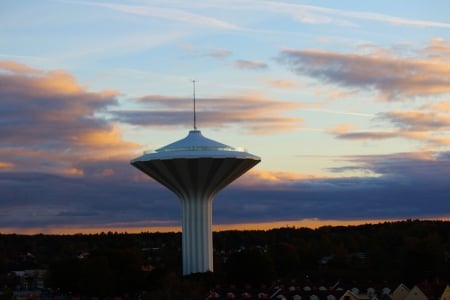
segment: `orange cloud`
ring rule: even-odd
[[[16,166],[14,164],[6,162],[1,162],[0,160],[0,169],[12,169]]]
[[[439,60],[444,60],[449,61],[450,59],[450,43],[446,42],[444,39],[440,38],[434,38],[429,42],[427,47],[418,51],[419,53],[426,54],[428,57]]]
[[[236,180],[236,185],[243,186],[254,186],[275,185],[279,185],[283,186],[287,184],[301,180],[318,179],[311,175],[307,175],[299,173],[291,172],[277,171],[273,171],[258,169],[252,169],[243,176]]]
[[[131,157],[133,152],[140,147],[136,144],[124,141],[119,127],[98,116],[98,113],[106,111],[108,107],[117,104],[116,91],[109,90],[98,92],[91,92],[82,87],[71,74],[64,71],[46,71],[38,70],[15,62],[0,62],[0,96],[2,100],[0,104],[0,117],[2,121],[2,129],[0,133],[0,153],[2,157],[7,157],[9,162],[18,168],[24,168],[28,170],[77,175],[82,175],[84,170],[72,166],[78,162],[88,159],[108,159],[112,157]]]
[[[330,133],[338,135],[347,133],[355,130],[355,126],[350,124],[341,124],[329,130]]]
[[[450,115],[445,113],[445,114],[434,111],[395,111],[382,114],[384,118],[388,119],[395,124],[399,125],[402,129],[409,129],[417,131],[436,130],[444,129],[445,130],[450,128]]]
[[[84,171],[80,169],[76,168],[68,168],[70,169],[66,169],[62,171],[63,174],[70,175],[84,175]]]
[[[450,101],[441,101],[437,103],[430,103],[426,104],[421,107],[421,110],[429,110],[437,112],[450,112]]]
[[[0,61],[0,69],[14,73],[21,73],[34,74],[38,74],[42,73],[42,71],[14,61]]]
[[[276,79],[267,79],[266,81],[272,86],[277,88],[288,89],[298,87],[298,83],[294,81],[290,80]]]

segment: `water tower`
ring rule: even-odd
[[[143,155],[131,161],[131,164],[169,189],[177,195],[181,201],[182,209],[182,245],[183,275],[195,273],[213,271],[212,222],[212,203],[215,196],[218,192],[261,161],[260,157],[251,154],[242,149],[232,147],[204,137],[196,128],[195,111],[195,89],[194,92],[194,129],[190,131],[186,137],[167,145],[152,152],[147,152]]]

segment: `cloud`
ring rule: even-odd
[[[268,68],[268,65],[262,62],[258,61],[241,60],[237,60],[234,62],[234,66],[240,69],[259,70],[264,70]]]
[[[90,160],[124,155],[128,155],[137,149],[138,145],[123,141],[120,129],[98,115],[106,112],[107,108],[117,104],[116,96],[118,92],[112,91],[90,92],[80,86],[72,75],[64,71],[43,71],[13,62],[0,62],[0,155],[4,164],[8,164],[18,170],[38,170],[52,172],[65,172],[72,169],[72,163],[89,158]]]
[[[385,119],[396,125],[400,128],[404,130],[412,131],[449,130],[450,128],[450,114],[446,113],[438,113],[434,111],[391,111],[393,112],[382,113],[380,116]]]
[[[222,191],[218,193],[213,206],[214,224],[233,224],[284,221],[311,218],[341,220],[362,220],[448,217],[450,212],[448,204],[450,167],[450,153],[418,152],[386,155],[350,156],[340,158],[345,163],[339,173],[345,168],[365,170],[378,176],[362,177],[314,178],[300,174],[255,169]],[[84,176],[66,176],[24,172],[18,173],[0,172],[0,229],[15,228],[16,232],[55,232],[55,229],[86,228],[139,228],[143,231],[162,226],[181,226],[181,206],[175,195],[132,167],[124,160],[110,161],[84,162],[75,166],[86,171]]]
[[[268,188],[275,189],[279,188],[283,189],[288,187],[291,184],[297,182],[301,180],[310,179],[315,179],[314,176],[302,174],[294,172],[278,171],[270,171],[256,168],[252,169],[233,183],[234,186],[245,187],[251,187],[258,186],[265,189]]]
[[[90,176],[76,177],[66,177],[54,175],[21,172],[23,173],[0,173],[0,195],[1,199],[0,228],[12,228],[33,229],[39,232],[44,232],[52,229],[76,227],[85,227],[89,228],[115,226],[119,224],[132,227],[135,221],[139,221],[141,226],[151,226],[156,223],[163,222],[178,226],[181,214],[176,198],[150,181],[143,183],[138,183],[128,180],[108,179]],[[134,170],[124,160],[121,164],[121,170],[131,174]],[[149,193],[153,196],[148,197]]]
[[[443,61],[437,61],[431,58],[418,58],[353,54],[348,54],[326,51],[285,49],[280,54],[277,60],[299,75],[312,77],[325,82],[334,84],[349,88],[357,88],[362,91],[373,90],[377,91],[382,99],[397,101],[413,97],[446,94],[450,92],[450,63]]]
[[[284,188],[260,189],[261,183],[252,189],[240,190],[233,188],[228,189],[219,194],[215,203],[216,222],[237,222],[229,220],[234,218],[243,222],[262,221],[298,220],[303,218],[336,219],[391,219],[437,217],[447,217],[450,212],[448,204],[448,195],[450,191],[448,184],[448,178],[450,174],[450,157],[448,152],[439,154],[433,153],[401,153],[386,155],[351,156],[342,158],[348,160],[348,165],[334,171],[363,170],[369,174],[377,174],[377,176],[359,177],[317,178],[299,178]],[[246,209],[241,209],[246,202]]]
[[[185,23],[197,25],[203,28],[216,28],[228,30],[234,30],[239,28],[233,24],[214,18],[198,14],[191,13],[180,9],[164,8],[152,5],[141,6],[137,5],[128,5],[109,3],[78,2],[77,3],[88,5],[103,7],[124,13],[143,16],[147,16]]]
[[[357,140],[381,140],[393,138],[399,138],[422,141],[432,147],[448,146],[450,140],[447,135],[450,130],[450,116],[448,113],[450,110],[450,104],[447,100],[436,103],[431,102],[421,106],[419,110],[398,110],[379,113],[374,120],[388,121],[394,128],[387,130],[359,130],[349,124],[340,124],[328,130],[329,133],[340,139]]]
[[[359,140],[382,140],[390,138],[397,138],[401,136],[400,134],[396,132],[381,131],[373,132],[367,131],[363,131],[361,132],[350,132],[337,134],[336,137],[340,139]]]
[[[183,119],[177,123],[189,122],[191,102],[179,97],[146,96],[135,100],[137,104],[147,109],[145,118],[133,120],[134,115],[118,110],[111,112],[111,108],[117,104],[116,91],[91,92],[79,85],[74,77],[63,71],[45,71],[14,63],[0,63],[0,170],[0,231],[11,230],[15,232],[51,232],[73,228],[140,228],[144,230],[163,225],[178,227],[181,223],[181,207],[175,195],[131,166],[129,162],[138,146],[121,139],[120,127],[110,122],[111,117],[137,125],[171,126],[163,119],[157,119],[160,112]],[[450,153],[424,152],[371,156],[351,156],[341,158],[342,167],[333,171],[361,170],[372,176],[362,177],[319,178],[299,173],[255,169],[218,194],[214,203],[214,223],[269,222],[310,218],[351,220],[356,219],[416,218],[448,215],[448,181],[450,169]],[[256,94],[243,97],[202,98],[198,103],[207,108],[200,116],[200,123],[229,126],[242,123],[249,131],[264,132],[277,128],[291,129],[299,124],[300,120],[286,117],[289,111],[299,108],[299,104],[269,99]],[[397,115],[388,115],[400,126],[436,129],[423,118],[415,124],[412,119]],[[424,106],[422,111],[446,114],[448,103],[444,101]],[[344,127],[336,128],[335,134],[349,134],[356,128]]]
[[[294,88],[298,87],[298,84],[294,81],[290,80],[276,79],[267,79],[266,81],[272,86],[277,88],[286,89]]]
[[[427,55],[428,57],[439,60],[445,60],[448,62],[450,59],[450,43],[441,38],[433,38],[428,44],[428,46],[424,48],[419,50],[418,53]]]
[[[392,184],[396,184],[412,187],[419,184],[416,188],[425,188],[425,185],[430,184],[434,187],[449,189],[447,182],[450,174],[450,159],[449,152],[412,152],[410,153],[398,153],[386,155],[355,156],[349,160],[364,168],[368,169],[377,174],[379,174],[391,180],[392,179]]]
[[[233,126],[238,124],[250,132],[257,134],[273,133],[293,130],[297,129],[302,122],[301,118],[286,116],[289,111],[300,108],[302,106],[295,102],[282,101],[271,99],[258,95],[252,95],[248,96],[234,96],[219,98],[210,98],[198,99],[197,104],[197,121],[200,127],[218,127]],[[116,121],[143,126],[176,127],[185,127],[192,124],[192,101],[184,98],[155,95],[149,95],[136,100],[144,109],[129,111],[113,111],[112,113]]]
[[[317,6],[266,1],[262,4],[268,9],[274,12],[278,12],[290,15],[297,21],[310,24],[331,24],[341,26],[357,26],[353,20],[356,19],[366,20],[405,26],[422,27],[427,27],[450,28],[450,23],[431,21],[433,20],[426,20],[408,19],[389,15],[360,11],[342,10]]]
[[[233,53],[230,50],[226,49],[215,49],[217,50],[213,50],[208,53],[208,56],[216,58],[221,58],[226,57],[231,55]]]

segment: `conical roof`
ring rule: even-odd
[[[133,160],[131,163],[138,161],[143,161],[147,160],[160,159],[187,158],[198,158],[203,157],[222,158],[231,157],[236,158],[260,160],[259,157],[245,151],[245,149],[232,147],[205,137],[199,130],[191,130],[186,137],[158,149],[152,152],[147,152],[142,156]]]
[[[229,146],[210,139],[203,136],[199,130],[191,130],[188,135],[184,138],[163,147],[154,151],[156,152],[179,151],[191,151],[218,150],[231,151],[235,150],[234,148]]]

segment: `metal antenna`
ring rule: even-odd
[[[196,130],[197,129],[196,124],[196,107],[195,90],[195,82],[197,81],[193,80],[192,79],[193,85],[193,116],[194,126],[194,130]]]

